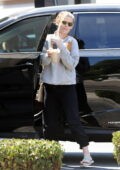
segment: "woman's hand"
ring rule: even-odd
[[[58,49],[49,48],[47,51],[48,56],[50,56],[51,58],[51,56],[60,54],[60,50]]]
[[[69,51],[71,52],[72,48],[72,42],[68,42],[64,43],[64,44]]]
[[[47,50],[47,53],[49,57],[50,57],[53,62],[59,62],[60,58],[59,56],[60,52],[60,50],[58,49],[53,49],[51,48]]]
[[[47,51],[48,56],[51,57],[53,53],[53,49],[51,48],[50,47]]]

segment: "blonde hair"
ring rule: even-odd
[[[73,23],[75,19],[73,14],[71,12],[65,11],[63,11],[59,13],[56,18],[54,22],[55,24],[59,24],[61,20],[67,16],[72,18],[73,19]]]

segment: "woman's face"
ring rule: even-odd
[[[69,33],[73,26],[73,18],[69,16],[64,17],[60,22],[59,25],[58,24],[60,34],[64,34],[67,35]]]

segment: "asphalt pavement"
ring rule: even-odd
[[[82,152],[79,148],[79,145],[77,143],[73,142],[66,142],[60,141],[61,145],[62,144],[64,151],[63,165],[61,169],[62,170],[88,170],[86,169],[93,170],[120,170],[120,166],[119,166],[114,158],[113,151],[114,153],[114,147],[112,143],[100,143],[90,142],[89,149],[91,153],[93,160],[94,158],[95,163],[93,165],[86,167],[81,167],[79,163],[81,159],[82,161],[83,156]]]

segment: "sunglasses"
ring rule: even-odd
[[[63,26],[64,25],[68,25],[70,27],[74,26],[73,25],[73,23],[65,21],[62,21]]]

